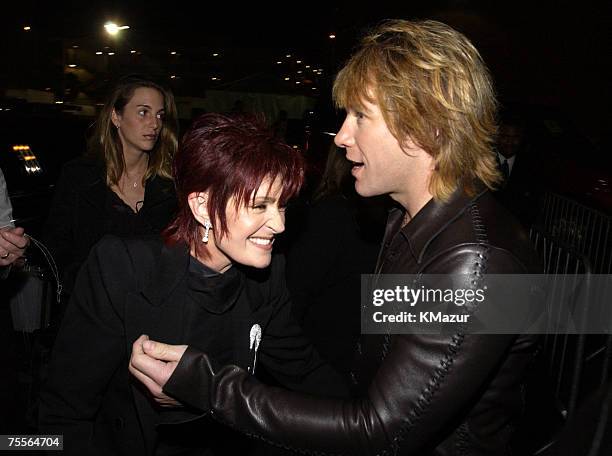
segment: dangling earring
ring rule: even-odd
[[[209,238],[209,231],[211,230],[212,226],[210,220],[205,220],[204,224],[204,228],[205,230],[204,235],[202,239],[202,242],[206,244],[208,242]]]

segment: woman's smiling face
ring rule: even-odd
[[[218,228],[211,230],[207,247],[210,257],[202,261],[210,267],[220,272],[224,272],[235,263],[258,268],[265,268],[270,264],[272,256],[272,249],[275,236],[285,231],[285,207],[279,206],[282,188],[278,179],[273,182],[268,177],[262,183],[252,197],[248,206],[241,203],[236,207],[235,197],[229,200],[226,207],[227,229],[227,235],[220,237]]]

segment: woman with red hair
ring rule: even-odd
[[[284,231],[286,201],[297,193],[303,181],[303,162],[299,155],[256,120],[208,114],[197,119],[186,134],[173,162],[173,172],[179,208],[177,215],[163,233],[164,243],[154,238],[123,239],[107,236],[93,249],[80,274],[55,345],[48,378],[41,397],[40,428],[47,434],[64,434],[64,450],[76,454],[192,454],[241,454],[244,450],[235,448],[242,441],[212,421],[202,428],[203,417],[191,410],[157,406],[131,379],[127,368],[132,344],[143,332],[159,340],[192,345],[215,354],[222,363],[238,365],[254,373],[260,362],[281,384],[311,389],[331,374],[289,318],[288,296],[284,282],[282,258],[271,255],[276,236]]]

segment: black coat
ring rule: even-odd
[[[77,272],[92,248],[105,234],[128,235],[159,234],[171,220],[176,210],[176,199],[172,181],[158,177],[152,177],[145,183],[145,197],[143,205],[136,217],[134,225],[130,227],[118,226],[109,213],[107,202],[110,190],[106,184],[106,174],[104,165],[89,158],[78,158],[64,165],[61,176],[57,184],[53,201],[44,230],[44,240],[53,255],[58,266],[65,291],[69,294],[73,287]]]
[[[160,433],[172,439],[189,425],[168,424],[180,421],[208,420],[190,411],[160,413],[149,398],[130,377],[127,367],[132,344],[142,333],[153,339],[174,344],[189,343],[184,334],[194,333],[193,316],[197,313],[200,348],[214,353],[221,359],[244,368],[253,367],[256,353],[250,348],[250,333],[254,324],[259,324],[263,335],[256,360],[282,384],[294,387],[307,376],[306,389],[331,378],[341,388],[339,378],[323,365],[309,343],[302,337],[298,326],[291,323],[288,296],[284,282],[284,261],[276,255],[270,268],[259,270],[234,267],[203,288],[200,276],[196,282],[188,267],[190,256],[185,246],[164,247],[155,239],[125,240],[108,236],[93,248],[79,275],[52,354],[48,379],[41,394],[40,411],[41,432],[64,435],[64,447],[67,454],[91,455],[98,454],[153,455]],[[189,448],[197,444],[201,455],[206,447],[214,454],[230,454],[211,420],[190,436],[193,441],[187,442],[178,437],[179,445]]]
[[[545,178],[546,174],[544,168],[546,161],[540,156],[536,155],[535,151],[530,148],[525,148],[515,155],[512,171],[507,179],[499,185],[499,188],[493,193],[499,202],[507,209],[522,223],[523,227],[527,228],[531,227],[536,220],[540,207],[540,199],[545,186]],[[498,166],[501,166],[498,156]]]
[[[287,282],[291,295],[294,315],[321,355],[337,369],[342,372],[348,372],[352,359],[353,352],[360,330],[360,312],[361,274],[373,273],[380,243],[367,241],[361,231],[355,215],[357,204],[342,195],[331,195],[322,199],[307,208],[300,227],[294,226],[299,233],[287,252]],[[371,224],[364,229],[373,230]]]

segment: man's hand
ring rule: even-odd
[[[172,374],[182,356],[187,348],[187,345],[170,345],[149,340],[148,336],[142,335],[133,343],[132,354],[130,359],[129,368],[130,372],[140,381],[145,385],[152,395],[155,401],[162,406],[169,407],[182,406],[179,402],[165,394],[162,389]]]
[[[20,227],[14,228],[5,227],[0,229],[0,266],[7,266],[13,263],[23,256],[25,250],[29,243],[29,239],[25,236],[24,229]]]

